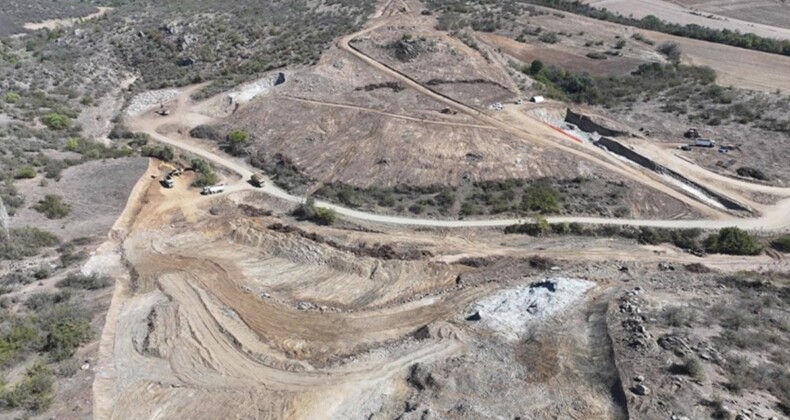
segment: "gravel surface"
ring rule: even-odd
[[[176,89],[164,89],[162,90],[150,91],[139,94],[132,99],[129,105],[124,112],[125,117],[133,117],[141,114],[151,108],[159,104],[171,101],[177,97],[180,92]]]

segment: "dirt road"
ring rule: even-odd
[[[628,225],[673,228],[707,228],[714,229],[730,226],[753,230],[783,230],[790,227],[790,200],[785,200],[774,206],[759,206],[764,213],[758,217],[747,219],[724,215],[655,180],[646,178],[644,173],[635,169],[600,160],[584,151],[545,138],[558,138],[557,133],[524,115],[521,121],[510,112],[505,122],[441,95],[359,52],[348,44],[355,37],[379,27],[380,24],[344,38],[339,42],[342,47],[376,69],[389,75],[410,87],[446,105],[479,119],[487,127],[492,127],[556,147],[605,167],[684,201],[712,216],[712,219],[692,220],[658,220],[618,219],[587,217],[550,217],[549,222],[568,222],[619,225]],[[244,162],[211,151],[198,144],[166,136],[157,131],[160,127],[170,124],[204,122],[212,119],[189,111],[193,105],[188,99],[195,86],[182,92],[171,115],[167,117],[142,116],[129,122],[131,128],[147,133],[154,139],[192,153],[238,174],[246,181],[255,171]],[[526,218],[514,218],[490,220],[442,220],[380,215],[355,210],[318,200],[317,206],[332,209],[342,216],[369,222],[399,225],[458,228],[465,227],[494,227],[510,225],[530,220]],[[729,191],[737,191],[745,188],[756,191],[773,193],[785,197],[790,196],[790,189],[759,186],[711,174],[701,168],[686,168],[708,184],[729,186]],[[306,198],[290,194],[268,181],[260,190],[274,197],[293,203],[303,202]],[[228,193],[253,188],[243,181],[228,186]],[[522,124],[542,130],[539,135],[524,131],[515,125]],[[659,158],[653,148],[650,155]],[[594,153],[604,153],[598,150],[590,150]]]

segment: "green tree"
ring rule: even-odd
[[[228,144],[227,151],[231,154],[235,156],[240,156],[246,154],[245,149],[249,143],[249,134],[242,130],[237,129],[228,134],[227,138]]]
[[[529,73],[534,76],[538,75],[544,67],[544,63],[542,61],[538,60],[534,60],[531,64],[529,69]]]
[[[538,184],[527,188],[522,198],[522,211],[528,211],[537,212],[542,214],[555,213],[560,210],[560,197],[558,192],[550,186],[545,184]]]
[[[747,232],[735,227],[722,228],[718,233],[711,234],[705,241],[705,247],[708,252],[735,255],[755,255],[759,254],[763,251],[764,247],[757,238]]]

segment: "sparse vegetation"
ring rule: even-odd
[[[42,248],[54,246],[59,243],[59,239],[54,235],[49,232],[33,227],[10,229],[7,237],[0,229],[0,260],[17,259],[37,255]]]
[[[64,279],[57,283],[57,286],[63,288],[69,288],[91,290],[96,290],[108,287],[112,284],[112,280],[107,276],[94,273],[86,275],[81,273],[71,273]]]
[[[65,217],[71,212],[71,206],[65,202],[61,196],[52,194],[48,194],[33,207],[37,211],[43,214],[50,219],[60,219]]]
[[[54,381],[49,369],[47,366],[41,363],[37,363],[27,370],[21,381],[14,385],[4,387],[0,393],[0,408],[9,409],[23,409],[30,413],[35,414],[40,413],[46,410],[51,406],[53,399],[53,387]]]

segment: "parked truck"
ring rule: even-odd
[[[224,192],[225,188],[225,186],[221,184],[220,185],[208,186],[204,187],[201,193],[203,195],[209,195],[216,194]]]
[[[165,177],[165,178],[162,182],[162,184],[164,187],[169,189],[174,187],[174,181],[172,177],[172,176],[169,175]]]
[[[258,188],[262,188],[264,186],[265,182],[262,176],[258,174],[253,174],[250,179],[250,183],[254,186]]]
[[[711,148],[715,147],[716,143],[715,141],[710,139],[699,138],[695,140],[694,145],[694,146],[698,147],[702,147]]]

